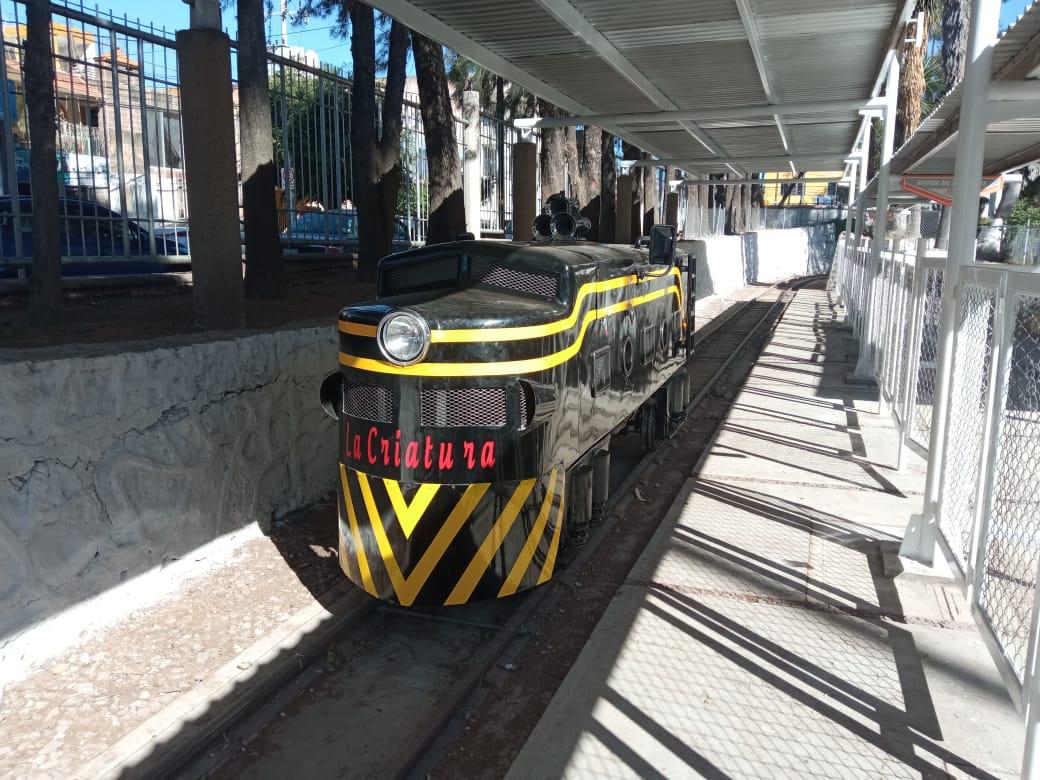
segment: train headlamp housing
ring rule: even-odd
[[[428,351],[430,342],[430,328],[425,319],[416,313],[408,310],[400,310],[389,314],[380,321],[377,333],[377,341],[380,351],[389,362],[402,366],[412,365],[422,360]]]

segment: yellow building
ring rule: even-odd
[[[833,181],[783,183],[796,177],[790,172],[771,172],[764,174],[763,193],[764,204],[769,207],[778,205],[790,187],[794,189],[783,204],[787,206],[803,206],[830,205],[835,197],[837,184]],[[806,172],[801,178],[809,179],[816,178],[833,178],[843,176],[843,171]]]

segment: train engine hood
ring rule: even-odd
[[[576,300],[581,275],[605,271],[604,265],[625,269],[647,259],[644,251],[630,247],[574,242],[567,243],[466,241],[444,244],[389,256],[379,264],[376,300],[348,306],[339,313],[341,352],[347,357],[344,366],[387,374],[432,376],[437,369],[422,367],[461,362],[501,364],[535,357],[557,346],[551,337],[579,326],[580,302]],[[384,325],[389,316],[401,311],[415,318],[406,323],[428,333],[428,346],[419,359],[398,360],[387,352]],[[502,370],[506,375],[521,371]]]

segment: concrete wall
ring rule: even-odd
[[[99,593],[128,578],[176,558],[233,529],[289,513],[328,494],[335,486],[335,427],[318,406],[319,381],[336,366],[335,328],[324,326],[275,331],[186,345],[168,339],[160,345],[35,351],[0,355],[0,538],[0,646],[14,634],[65,607]]]
[[[830,268],[836,245],[836,233],[833,225],[823,224],[804,228],[759,231],[739,236],[726,236],[679,242],[680,250],[695,253],[697,265],[697,300],[716,295],[724,296],[751,283],[769,283],[795,276],[827,272]]]

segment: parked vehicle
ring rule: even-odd
[[[63,261],[63,274],[67,276],[142,273],[154,273],[175,270],[187,270],[190,259],[186,234],[165,234],[156,230],[152,254],[152,237],[149,232],[134,221],[95,202],[70,198],[59,198],[59,215]],[[17,198],[19,220],[14,219],[15,198],[0,196],[0,278],[16,278],[20,269],[27,272],[30,266],[33,252],[32,219],[32,200],[27,195]],[[21,238],[20,254],[16,245],[16,220]]]
[[[287,258],[296,255],[331,254],[357,255],[358,248],[357,214],[355,210],[329,210],[325,211],[307,211],[291,215],[289,227],[281,233],[284,254]],[[407,227],[403,218],[396,218],[392,252],[399,252],[412,248]]]

